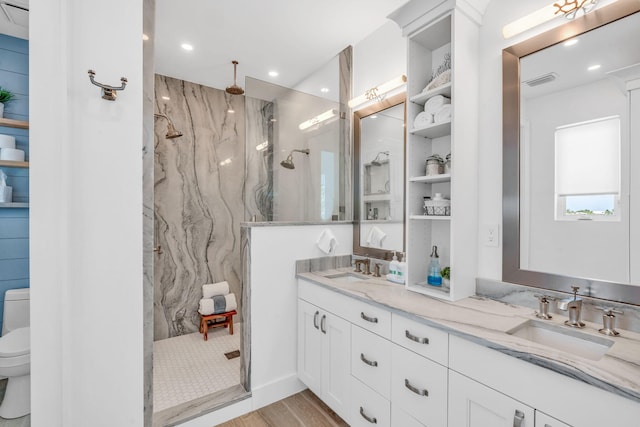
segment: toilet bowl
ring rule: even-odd
[[[0,405],[0,417],[7,419],[21,417],[30,413],[30,327],[23,327],[15,329],[0,337],[0,376],[8,378],[4,399]]]

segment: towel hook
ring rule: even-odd
[[[121,83],[122,83],[120,87],[115,87],[99,83],[94,80],[95,72],[94,70],[88,70],[89,78],[92,84],[93,84],[103,89],[101,93],[103,99],[111,101],[115,101],[117,96],[116,91],[124,90],[128,81],[126,77],[121,77]]]

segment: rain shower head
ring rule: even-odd
[[[300,152],[309,155],[310,151],[309,149],[293,149],[290,153],[285,160],[280,163],[282,167],[289,169],[295,169],[295,166],[293,162],[293,152]]]
[[[383,151],[385,152],[380,152],[376,155],[375,159],[371,161],[371,165],[377,166],[381,166],[382,165],[384,160],[388,160],[389,152],[390,151]],[[381,159],[380,157],[381,155],[386,156],[388,157],[385,159]]]
[[[171,120],[168,116],[161,114],[154,114],[154,117],[161,117],[166,119],[168,123],[167,126],[167,132],[165,136],[165,138],[170,139],[181,137],[183,134],[175,128]]]
[[[227,93],[234,95],[241,95],[244,93],[244,89],[241,87],[237,85],[237,69],[238,61],[234,60],[232,62],[234,65],[234,81],[233,85],[229,86],[225,89]]]

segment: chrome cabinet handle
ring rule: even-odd
[[[316,329],[319,329],[319,327],[317,323],[317,319],[319,315],[319,311],[316,311],[314,315],[313,324]]]
[[[375,317],[369,317],[362,312],[361,313],[361,318],[366,321],[372,323],[378,323],[378,319]]]
[[[326,334],[326,329],[325,325],[326,319],[326,315],[323,315],[321,319],[320,325],[320,329],[322,333]]]
[[[405,335],[408,339],[421,344],[429,344],[429,339],[427,338],[421,338],[413,335],[407,330],[405,330]]]
[[[373,367],[377,367],[378,365],[377,361],[370,361],[367,359],[366,358],[362,352],[360,357],[361,361],[368,365]]]
[[[525,416],[525,415],[522,411],[518,410],[515,410],[514,418],[513,427],[522,427]]]
[[[370,423],[375,424],[377,424],[377,419],[374,417],[370,417],[365,414],[364,411],[363,407],[360,407],[360,414],[364,419]]]
[[[414,393],[419,395],[422,396],[428,397],[428,390],[424,389],[419,389],[410,384],[409,380],[405,378],[405,387]]]

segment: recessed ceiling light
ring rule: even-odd
[[[164,100],[170,100],[170,97],[166,96],[165,96],[160,97]]]
[[[568,46],[566,47],[572,46],[578,43],[579,40],[575,38],[573,39],[571,39],[565,42],[564,41],[564,46]]]
[[[593,65],[589,67],[588,66],[588,71],[593,71],[598,69],[602,66],[600,64],[596,64],[594,65]]]
[[[324,87],[319,90],[323,93],[327,93],[329,92],[329,88]]]
[[[193,50],[193,46],[189,44],[185,43],[184,42],[181,46],[184,50],[191,51]]]
[[[268,75],[272,77],[276,77],[280,74],[276,71],[270,71],[269,70]]]
[[[148,35],[143,33],[142,36],[142,40],[145,41],[149,40],[149,36]]]

